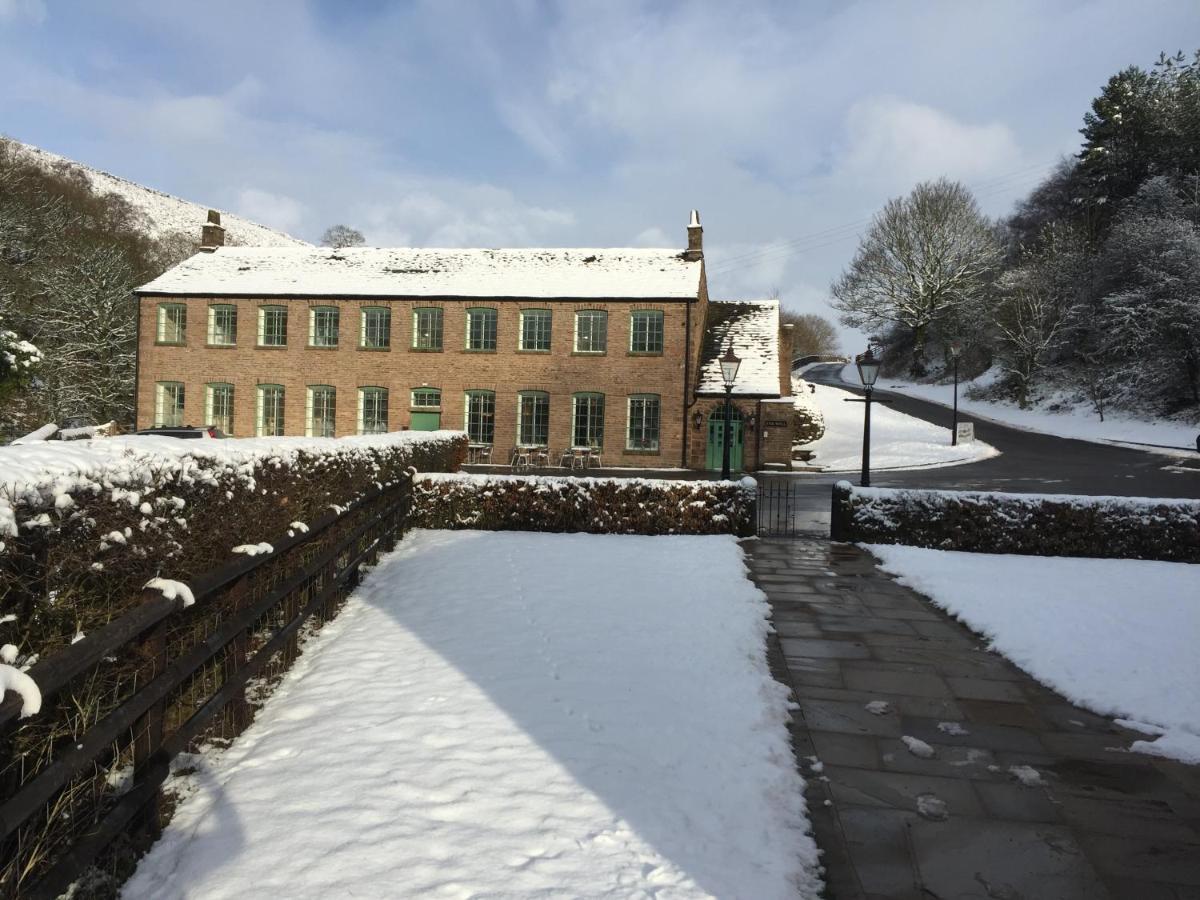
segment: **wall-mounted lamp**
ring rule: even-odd
[[[752,414],[747,417],[746,423],[747,422],[748,430],[752,431],[755,429],[757,422],[756,415]]]
[[[692,416],[692,420],[695,430],[699,430],[703,423],[703,416],[700,411],[696,411]]]

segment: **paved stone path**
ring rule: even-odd
[[[969,898],[1071,900],[1200,898],[1200,766],[1187,766],[1125,751],[1139,735],[1074,706],[983,646],[973,633],[876,568],[870,554],[820,539],[745,541],[753,578],[769,597],[778,636],[771,644],[772,668],[794,691],[799,705],[793,725],[794,747],[809,785],[808,800],[831,898]]]

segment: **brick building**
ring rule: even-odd
[[[200,252],[139,289],[137,426],[213,423],[231,435],[341,435],[405,429],[463,428],[478,447],[494,447],[491,462],[507,462],[515,445],[547,448],[552,462],[568,447],[591,446],[605,466],[706,467],[710,431],[696,425],[695,415],[708,416],[714,335],[726,333],[745,360],[747,394],[739,374],[739,437],[747,469],[789,455],[770,451],[754,428],[763,419],[760,403],[789,394],[785,357],[779,353],[778,305],[708,303],[699,217],[693,212],[686,249],[528,249],[494,250],[275,248],[225,247],[218,214],[211,212]],[[776,382],[764,377],[764,368],[779,371]]]

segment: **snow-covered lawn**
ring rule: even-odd
[[[965,442],[951,447],[949,421],[944,428],[904,414],[881,403],[872,405],[871,465],[873,470],[941,466],[975,461],[997,455],[995,448],[981,441]],[[845,402],[853,393],[837,388],[816,384],[813,398],[823,413],[826,431],[821,439],[804,447],[816,453],[813,463],[833,472],[853,472],[861,469],[864,410],[862,403]]]
[[[1144,444],[1187,449],[1195,448],[1200,426],[1162,420],[1152,421],[1138,419],[1106,410],[1103,423],[1090,406],[1076,406],[1061,412],[1052,412],[1042,408],[1021,409],[1014,404],[969,399],[964,395],[973,382],[964,381],[959,384],[959,409],[976,416],[1026,430],[1101,443],[1121,443]],[[882,389],[910,395],[949,407],[953,401],[953,384],[920,384],[893,378],[881,378],[877,386]],[[857,370],[851,364],[841,371],[842,380],[854,384],[859,384]],[[990,372],[980,376],[979,383],[988,383],[996,373]]]
[[[943,551],[894,545],[868,545],[868,549],[882,560],[882,567],[991,640],[993,648],[1072,701],[1101,714],[1120,717],[1153,737],[1135,743],[1133,749],[1200,764],[1200,656],[1195,645],[1200,632],[1200,565],[1156,561],[1016,556]]]
[[[485,896],[500,897],[817,897],[816,854],[786,728],[787,694],[769,675],[764,652],[768,607],[764,596],[746,579],[741,551],[733,538],[417,531],[379,564],[335,620],[318,634],[250,729],[222,756],[190,777],[197,785],[127,886],[126,898]]]

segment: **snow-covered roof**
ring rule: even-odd
[[[703,355],[700,367],[698,393],[725,393],[719,360],[730,344],[741,361],[732,393],[736,395],[779,396],[781,391],[779,346],[780,310],[778,300],[737,301],[714,301],[710,301]]]
[[[408,248],[272,248],[224,247],[194,255],[141,288],[142,293],[205,296],[467,297],[695,299],[699,294],[701,262],[685,260],[679,250],[661,249],[444,249]]]
[[[140,217],[141,230],[151,239],[162,239],[180,235],[193,242],[198,242],[210,207],[182,199],[15,140],[0,138],[19,159],[30,162],[47,171],[63,169],[81,173],[98,195],[115,194],[125,200]],[[231,213],[222,211],[222,224],[226,230],[226,241],[231,244],[258,246],[311,246],[306,242],[274,229],[256,223]]]

